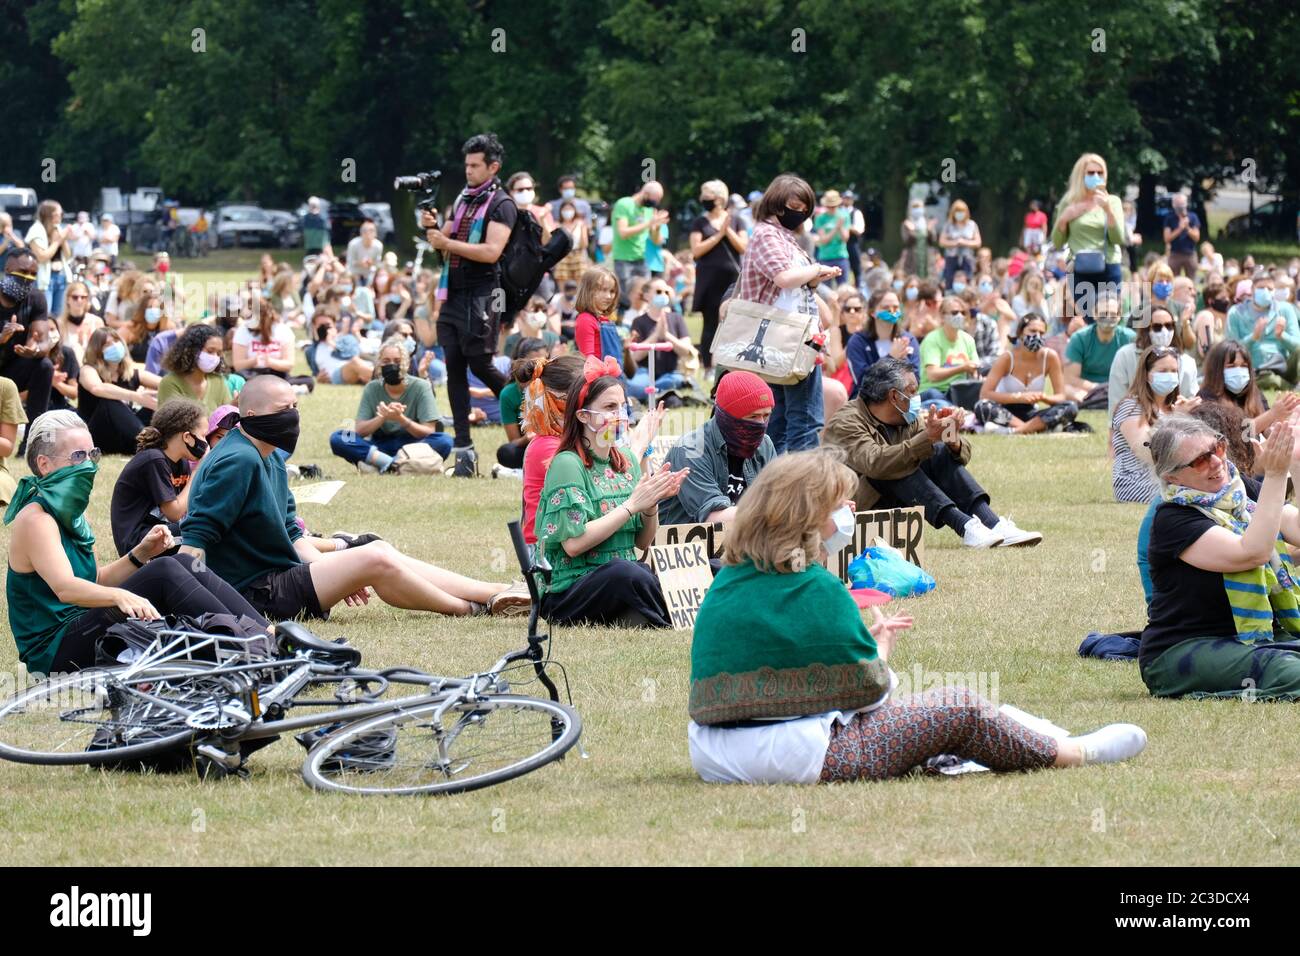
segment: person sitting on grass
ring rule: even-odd
[[[864,375],[857,398],[846,405],[827,424],[825,443],[843,449],[848,465],[860,478],[854,499],[860,509],[924,506],[926,520],[935,528],[947,526],[960,535],[965,546],[973,548],[1033,546],[1041,542],[1042,534],[1021,529],[1008,517],[1000,517],[991,509],[989,496],[967,469],[973,450],[957,429],[962,410],[954,407],[931,410],[921,422],[921,402],[916,375],[907,361],[889,356],[870,367]]]
[[[136,437],[138,452],[126,464],[114,485],[110,508],[113,537],[119,555],[124,555],[138,544],[155,525],[166,524],[173,536],[179,536],[181,520],[186,513],[192,468],[207,452],[208,419],[203,407],[196,402],[184,399],[174,399],[161,405],[150,422]]]
[[[530,603],[526,590],[467,578],[404,555],[383,540],[325,555],[311,544],[296,521],[296,504],[288,486],[283,458],[274,451],[293,452],[300,432],[296,393],[288,381],[268,374],[250,379],[240,396],[240,421],[203,460],[193,477],[188,513],[182,523],[183,551],[200,557],[265,615],[277,621],[303,616],[326,619],[330,608],[342,601],[351,606],[368,603],[370,587],[390,606],[454,615],[509,614],[526,610]]]
[[[523,513],[522,528],[526,543],[536,545],[535,518],[548,468],[558,448],[563,429],[568,394],[575,381],[581,379],[585,358],[574,353],[549,360],[540,354],[518,359],[512,367],[512,375],[516,381],[524,383],[524,395],[521,411],[522,429],[530,439],[525,449],[523,464]]]
[[[450,454],[453,442],[450,435],[441,431],[436,400],[428,381],[406,372],[407,355],[401,338],[393,337],[381,346],[378,357],[379,378],[368,383],[362,391],[354,429],[335,431],[330,437],[330,447],[334,454],[357,465],[359,471],[375,473],[396,473],[395,456],[406,444],[425,443],[445,459]]]
[[[920,344],[903,326],[903,314],[897,292],[886,286],[872,293],[866,307],[867,313],[862,328],[851,335],[845,347],[847,362],[852,374],[853,383],[850,398],[856,397],[863,376],[868,368],[886,356],[907,360],[920,378]],[[861,297],[857,296],[856,304],[861,306]],[[846,300],[845,308],[851,307]]]
[[[78,412],[90,429],[96,445],[106,454],[132,455],[135,451],[135,440],[146,419],[157,406],[156,390],[160,382],[157,376],[135,366],[123,341],[115,330],[105,326],[91,336],[78,377]],[[141,406],[139,414],[132,408],[135,403]]]
[[[1191,416],[1172,415],[1159,424],[1151,435],[1151,450],[1162,502],[1151,524],[1149,551],[1152,592],[1148,623],[1140,638],[1139,663],[1142,679],[1154,697],[1235,697],[1286,700],[1300,700],[1300,657],[1293,649],[1300,634],[1300,587],[1287,545],[1300,545],[1300,511],[1285,502],[1288,473],[1294,461],[1296,418],[1274,424],[1257,455],[1264,482],[1257,486],[1226,459],[1227,438]]]
[[[1248,349],[1238,341],[1224,340],[1215,344],[1205,356],[1204,374],[1199,395],[1203,402],[1212,402],[1233,406],[1251,421],[1252,435],[1263,435],[1274,422],[1286,420],[1300,405],[1300,394],[1288,391],[1278,394],[1276,404],[1271,408],[1258,384]]]
[[[1153,347],[1173,350],[1178,359],[1177,395],[1187,399],[1193,398],[1198,390],[1198,374],[1194,358],[1182,351],[1176,336],[1176,321],[1170,312],[1161,306],[1151,310],[1149,323],[1143,326],[1141,317],[1131,318],[1130,323],[1136,325],[1136,339],[1118,349],[1112,363],[1107,393],[1110,414],[1113,419],[1121,401],[1129,394],[1136,381],[1140,379],[1139,366],[1146,352]]]
[[[667,605],[653,570],[637,561],[636,550],[649,548],[657,529],[659,502],[677,494],[688,473],[675,471],[667,464],[654,474],[645,474],[630,447],[620,441],[620,432],[626,425],[626,409],[621,369],[613,357],[599,361],[589,356],[568,394],[563,429],[556,454],[548,467],[535,522],[536,538],[553,570],[551,580],[545,585],[540,610],[549,623],[663,627],[671,626]]]
[[[1146,350],[1139,365],[1140,372],[1126,396],[1117,404],[1111,424],[1112,484],[1115,500],[1122,502],[1150,502],[1158,492],[1158,483],[1150,468],[1152,459],[1148,447],[1148,440],[1151,430],[1162,416],[1178,411],[1189,412],[1201,402],[1199,398],[1185,399],[1178,395],[1180,353],[1174,347],[1157,347]]]
[[[166,525],[153,526],[136,546],[110,565],[98,566],[94,551],[95,536],[85,516],[101,456],[85,423],[73,411],[59,410],[43,414],[30,427],[26,457],[32,474],[23,477],[3,518],[10,529],[6,591],[10,625],[22,660],[31,674],[54,674],[96,666],[100,640],[110,655],[126,647],[105,638],[110,627],[129,618],[148,621],[171,615],[228,614],[252,620],[258,628],[266,628],[269,622],[227,583],[188,556],[164,556],[175,544]]]
[[[1065,396],[1060,358],[1054,350],[1042,348],[1047,326],[1046,320],[1036,311],[1028,311],[1017,320],[1013,348],[997,356],[981,388],[980,398],[975,407],[976,419],[987,428],[990,423],[1017,434],[1032,434],[1069,426],[1077,416],[1079,406]],[[1017,363],[1026,370],[1027,382],[1016,374]],[[1048,395],[1044,387],[1050,382],[1052,392]]]
[[[225,365],[223,355],[224,336],[216,327],[200,323],[187,327],[168,351],[163,359],[164,374],[158,386],[157,402],[160,406],[173,399],[193,400],[199,402],[209,414],[220,406],[230,404],[233,400],[225,377],[229,370]]]
[[[530,377],[537,364],[532,359],[543,359],[550,351],[546,343],[538,338],[525,338],[517,340],[513,354],[509,380],[499,396],[500,417],[507,440],[497,448],[497,465],[492,472],[494,477],[504,474],[522,478],[522,470],[527,447],[532,437],[523,430],[521,419],[522,394],[521,379],[517,378],[517,373],[526,372]]]
[[[720,783],[822,783],[897,778],[941,755],[954,755],[999,771],[1081,766],[1129,759],[1144,750],[1147,735],[1135,725],[1113,724],[1085,736],[1059,739],[1035,731],[967,688],[945,687],[912,697],[889,699],[895,679],[887,665],[899,635],[914,623],[908,614],[887,616],[875,608],[869,629],[844,584],[821,563],[849,543],[856,475],[827,449],[786,454],[768,466],[741,500],[725,538],[723,565],[697,613],[692,641],[688,740],[692,766],[704,781]]]
[[[772,390],[762,378],[748,371],[731,371],[722,376],[716,388],[714,415],[699,428],[685,436],[667,452],[666,461],[676,471],[690,470],[677,495],[660,502],[658,519],[662,525],[730,521],[734,516],[737,502],[766,466],[776,457],[775,449],[765,430],[774,405]]]
[[[1095,308],[1095,322],[1086,325],[1069,337],[1065,350],[1064,378],[1065,382],[1064,394],[1071,400],[1090,408],[1104,403],[1113,408],[1106,399],[1112,365],[1119,350],[1135,340],[1136,332],[1120,324],[1121,308],[1119,298],[1112,292],[1106,291],[1098,296]]]

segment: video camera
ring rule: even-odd
[[[422,192],[423,196],[416,204],[418,209],[437,215],[436,201],[442,173],[439,169],[412,175],[395,177],[394,188],[407,191]]]

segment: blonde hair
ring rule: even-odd
[[[782,455],[765,467],[740,500],[725,539],[723,562],[733,566],[749,559],[761,572],[800,572],[810,564],[819,562],[822,549],[822,527],[828,516],[857,488],[857,477],[843,462],[843,455],[836,448],[823,448]]]
[[[1072,169],[1068,182],[1065,197],[1063,201],[1064,205],[1068,205],[1081,201],[1088,192],[1083,183],[1086,167],[1091,163],[1096,163],[1102,167],[1105,182],[1109,182],[1108,169],[1105,160],[1097,153],[1084,153],[1078,159]]]
[[[586,312],[598,317],[610,315],[617,309],[620,287],[617,277],[611,270],[602,266],[593,266],[585,271],[580,279],[575,301],[575,308],[579,313]],[[612,288],[614,295],[613,304],[608,312],[602,312],[595,306],[595,297],[607,284]]]
[[[700,190],[701,198],[707,195],[716,198],[720,198],[725,202],[729,200],[730,194],[728,187],[722,180],[714,179],[702,183]]]
[[[966,219],[962,222],[969,222],[971,217],[968,204],[963,199],[956,199],[949,207],[946,220],[950,223],[955,223],[954,214],[959,209],[966,213]]]

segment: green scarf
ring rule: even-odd
[[[1248,644],[1261,640],[1273,640],[1275,626],[1293,634],[1300,634],[1300,588],[1295,581],[1284,540],[1280,533],[1275,543],[1275,553],[1270,561],[1262,566],[1244,571],[1223,573],[1224,588],[1233,616],[1238,641]],[[1208,493],[1182,485],[1166,484],[1161,494],[1164,501],[1196,508],[1219,525],[1241,536],[1248,526],[1255,506],[1248,498],[1244,484],[1235,466],[1229,461],[1227,465],[1230,481],[1220,492]]]
[[[98,467],[96,462],[86,461],[81,463],[58,469],[43,476],[27,475],[20,480],[4,516],[4,524],[9,525],[27,504],[39,499],[60,526],[64,535],[76,545],[86,548],[94,547],[95,537],[85,516]]]

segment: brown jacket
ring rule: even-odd
[[[929,441],[920,418],[910,425],[891,426],[883,423],[870,412],[862,396],[841,406],[826,426],[824,442],[844,450],[846,463],[859,477],[858,491],[854,500],[857,510],[870,510],[882,497],[868,479],[896,480],[908,476],[933,455],[938,445]],[[959,436],[960,448],[957,458],[962,465],[968,465],[973,450],[968,440]],[[886,434],[886,429],[896,432],[899,437],[892,443]]]

